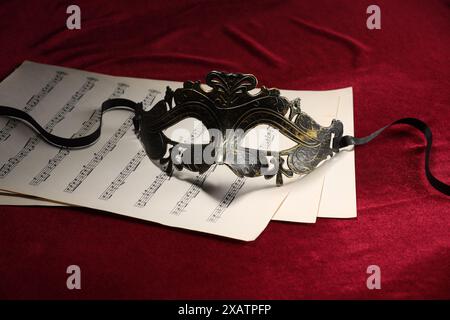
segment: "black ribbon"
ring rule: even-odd
[[[365,137],[358,138],[350,136],[344,136],[337,141],[334,141],[335,146],[339,149],[344,148],[348,146],[354,145],[356,146],[365,144],[369,142],[375,138],[385,130],[392,126],[399,124],[405,124],[414,127],[422,132],[427,142],[425,152],[425,170],[426,176],[430,184],[437,190],[446,195],[450,195],[450,185],[446,184],[439,180],[432,174],[429,166],[430,160],[430,156],[432,144],[432,132],[426,123],[416,118],[404,118],[397,120]]]
[[[86,147],[95,143],[99,138],[101,133],[102,117],[104,112],[114,109],[126,109],[137,113],[139,104],[127,99],[118,98],[106,100],[102,105],[100,119],[98,128],[90,134],[82,137],[74,138],[66,138],[54,135],[45,130],[42,126],[37,123],[36,120],[27,113],[18,109],[5,106],[0,106],[0,116],[4,116],[17,119],[25,123],[35,130],[49,143],[62,148],[79,148]],[[405,124],[414,127],[422,132],[427,142],[425,152],[425,170],[426,176],[430,184],[437,190],[446,195],[450,195],[450,185],[446,184],[435,177],[431,172],[429,166],[432,143],[432,133],[427,124],[420,120],[415,118],[402,118],[380,129],[365,137],[358,138],[351,136],[344,136],[333,141],[333,146],[337,151],[341,149],[352,145],[356,146],[366,144],[375,138],[386,129],[397,124]],[[134,120],[135,129],[138,129],[138,122]]]
[[[136,113],[138,104],[133,101],[126,99],[119,98],[115,99],[109,99],[102,103],[99,125],[95,131],[88,135],[82,137],[72,138],[66,138],[54,135],[47,131],[32,117],[27,113],[19,109],[4,106],[0,106],[0,116],[4,116],[17,119],[23,122],[35,130],[49,143],[58,147],[74,149],[75,148],[81,148],[89,146],[93,144],[97,141],[101,134],[102,118],[104,112],[114,109],[126,109]]]

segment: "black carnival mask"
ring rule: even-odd
[[[237,176],[275,178],[277,185],[282,185],[284,177],[307,174],[348,146],[365,144],[377,136],[385,129],[396,124],[407,124],[420,130],[427,140],[425,159],[426,176],[433,187],[446,195],[450,195],[450,186],[434,177],[429,168],[429,160],[432,141],[431,131],[425,123],[416,118],[404,118],[396,121],[363,138],[343,136],[343,123],[335,118],[327,128],[322,126],[300,109],[300,99],[289,100],[280,95],[279,90],[262,87],[255,93],[249,92],[257,87],[257,79],[252,75],[211,71],[206,78],[206,87],[199,82],[185,81],[183,87],[174,91],[168,86],[164,98],[147,111],[143,109],[143,104],[126,99],[109,99],[103,103],[100,112],[120,108],[129,109],[135,113],[133,121],[135,130],[149,158],[163,170],[170,174],[175,170],[185,169],[203,174],[211,165],[227,165]],[[46,131],[28,114],[18,109],[0,105],[0,116],[6,116],[18,119],[28,124],[50,143],[61,148],[78,148],[91,145],[100,137],[101,125],[91,134],[77,138],[65,138],[56,136]],[[267,125],[278,130],[281,134],[291,140],[294,146],[281,150],[268,150],[241,146],[246,134],[259,125]],[[189,143],[170,139],[163,131],[188,118],[195,118],[202,122],[209,134],[209,141],[205,143]]]

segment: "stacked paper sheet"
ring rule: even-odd
[[[0,118],[0,190],[0,205],[74,205],[88,207],[164,224],[248,241],[253,240],[263,231],[271,219],[283,221],[314,223],[317,217],[344,218],[356,217],[356,204],[354,151],[342,152],[303,178],[285,179],[284,187],[276,187],[275,182],[262,178],[238,178],[225,166],[218,165],[201,175],[183,171],[169,177],[148,159],[132,127],[132,114],[125,110],[105,113],[101,138],[95,145],[79,150],[58,149],[45,143],[29,128],[16,120]],[[67,137],[82,136],[98,126],[98,108],[104,100],[114,97],[122,97],[143,102],[149,108],[163,97],[167,85],[174,89],[183,85],[179,82],[117,77],[25,61],[21,66],[0,83],[0,104],[23,109],[54,134]],[[281,90],[281,94],[290,99],[301,98],[301,108],[323,125],[329,125],[334,117],[344,122],[344,134],[353,135],[353,111],[352,88],[329,91],[297,91]],[[267,126],[267,136],[276,139],[278,132]]]

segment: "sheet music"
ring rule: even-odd
[[[105,113],[101,137],[97,143],[88,148],[63,153],[35,137],[34,132],[21,123],[9,132],[9,138],[1,142],[0,167],[0,187],[4,190],[26,194],[75,205],[80,205],[174,226],[245,240],[254,240],[267,225],[286,192],[267,181],[257,178],[240,190],[243,195],[234,199],[218,219],[212,221],[208,219],[235,180],[235,176],[229,169],[222,166],[213,168],[202,175],[184,171],[175,174],[169,178],[162,178],[160,169],[141,153],[142,146],[132,130],[131,113],[123,110]],[[54,66],[26,62],[0,84],[0,100],[2,104],[21,108],[53,78],[57,72],[63,72],[64,76],[29,113],[54,134],[69,137],[86,126],[92,129],[95,125],[86,124],[104,100],[116,92],[119,84],[126,84],[122,97],[138,101],[146,100],[151,103],[162,98],[166,85],[176,89],[183,84],[174,82],[114,77]],[[4,128],[9,120],[1,117],[0,128]],[[249,203],[254,204],[252,211],[247,210]]]
[[[356,197],[354,152],[343,151],[308,175],[300,179],[291,179],[286,185],[289,195],[277,211],[274,217],[275,220],[309,223],[315,223],[317,217],[343,218],[356,217]],[[334,118],[341,120],[344,124],[344,135],[354,135],[352,88],[333,90],[318,93],[313,91],[301,91],[301,97],[302,109],[324,126],[328,126]],[[295,97],[299,93],[290,91],[283,91],[284,95]]]
[[[297,209],[303,207],[289,198],[297,192],[291,179],[285,179],[287,187],[277,188],[274,180],[237,178],[226,166],[214,166],[201,175],[186,171],[177,172],[170,178],[148,159],[132,129],[131,113],[121,110],[105,113],[101,137],[97,143],[85,149],[75,150],[58,149],[43,142],[29,128],[15,120],[0,118],[0,160],[0,189],[15,193],[25,194],[64,203],[89,207],[168,225],[244,240],[253,240],[262,232],[276,211],[276,219],[294,221],[308,220]],[[30,62],[25,62],[0,84],[0,103],[26,110],[50,131],[55,134],[68,137],[77,137],[88,133],[98,125],[98,109],[104,100],[111,97],[122,97],[143,102],[147,110],[155,102],[163,98],[166,86],[177,88],[183,84],[177,82],[117,77]],[[322,179],[321,187],[314,187],[315,198],[310,198],[305,211],[315,219],[318,213],[327,216],[327,205],[323,205],[322,189],[326,186],[327,179]],[[0,204],[54,204],[50,202],[33,199],[20,199],[5,195],[0,197]],[[304,98],[302,91],[282,91],[282,95]],[[312,99],[317,98],[328,92],[311,92]],[[345,94],[345,90],[334,90],[334,97]],[[327,189],[330,194],[337,187],[332,182]],[[295,213],[290,217],[282,216],[283,212]],[[307,103],[301,108],[310,114]],[[344,169],[349,171],[352,167],[347,165]]]

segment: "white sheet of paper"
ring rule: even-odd
[[[315,223],[317,217],[349,218],[356,217],[356,198],[355,179],[354,152],[343,151],[306,176],[300,179],[292,180],[284,186],[289,190],[289,194],[272,219],[285,221],[309,223]],[[352,87],[324,92],[310,91],[301,91],[302,109],[324,126],[329,126],[333,118],[340,119],[344,124],[344,135],[353,135],[353,112]],[[283,91],[288,98],[294,98],[295,92]]]
[[[354,151],[342,151],[339,155],[341,161],[336,161],[337,159],[332,159],[326,169],[327,170],[321,203],[319,210],[318,217],[331,218],[355,218],[357,215],[356,190],[355,163],[355,156]],[[342,95],[340,107],[337,114],[337,118],[342,120],[344,124],[344,135],[354,135],[353,106],[353,93],[350,91]]]
[[[201,176],[186,172],[181,172],[170,179],[149,161],[131,130],[130,114],[124,111],[105,114],[102,136],[97,144],[86,149],[74,151],[58,150],[32,137],[34,133],[22,125],[11,124],[10,120],[0,119],[0,166],[0,185],[2,189],[99,209],[135,217],[168,225],[211,233],[244,240],[253,240],[261,233],[276,210],[278,220],[309,222],[304,213],[316,217],[318,212],[327,217],[327,203],[322,207],[323,199],[332,199],[331,195],[323,198],[322,189],[326,187],[326,180],[314,179],[316,172],[294,183],[287,183],[287,188],[276,188],[274,184],[261,178],[249,179],[235,177],[226,167],[218,166]],[[65,68],[26,62],[0,84],[0,103],[26,109],[42,124],[49,123],[53,133],[69,137],[76,132],[83,134],[95,127],[95,123],[87,121],[102,101],[111,96],[121,96],[138,101],[145,99],[149,105],[161,98],[166,86],[179,87],[181,83],[120,77],[114,77]],[[335,92],[349,92],[351,101],[351,88],[323,92],[282,91],[282,95],[303,98],[302,109],[314,116],[314,105],[327,95],[336,96]],[[306,187],[308,179],[313,187],[308,201],[300,205],[295,200],[296,192],[295,183]],[[33,202],[49,205],[54,203],[37,200],[14,200],[11,196],[0,197],[0,204],[21,204]],[[341,211],[332,211],[335,216],[356,214],[356,204],[355,211],[350,214],[342,206]],[[327,118],[331,112],[335,117],[335,111],[322,112],[317,119]],[[349,112],[352,120],[352,106],[350,102],[350,109],[340,110],[343,116]],[[330,193],[335,192],[336,185],[331,183],[326,190]],[[48,122],[54,116],[64,122]],[[295,213],[296,219],[289,217],[286,213]],[[351,170],[352,166],[347,164],[344,169]],[[322,172],[322,167],[314,171]],[[352,193],[348,187],[348,196]],[[59,116],[55,114],[59,110]]]
[[[262,178],[240,180],[224,166],[215,166],[201,176],[185,171],[177,173],[170,179],[148,159],[132,129],[131,113],[123,110],[105,113],[101,139],[91,147],[79,150],[59,150],[45,143],[24,125],[4,118],[0,119],[0,149],[0,188],[6,190],[117,213],[159,223],[248,241],[253,240],[262,232],[285,197],[287,192]],[[96,124],[91,117],[105,99],[119,96],[137,101],[145,101],[149,105],[163,97],[166,86],[179,87],[183,84],[176,82],[114,77],[54,66],[26,62],[0,84],[0,104],[24,108],[40,123],[57,135],[69,137],[76,134],[89,132]],[[250,203],[252,210],[248,210]]]
[[[10,192],[6,191],[2,191],[0,194],[0,205],[24,206],[64,206],[66,205],[55,202],[49,201],[42,199],[35,198],[28,196]]]

